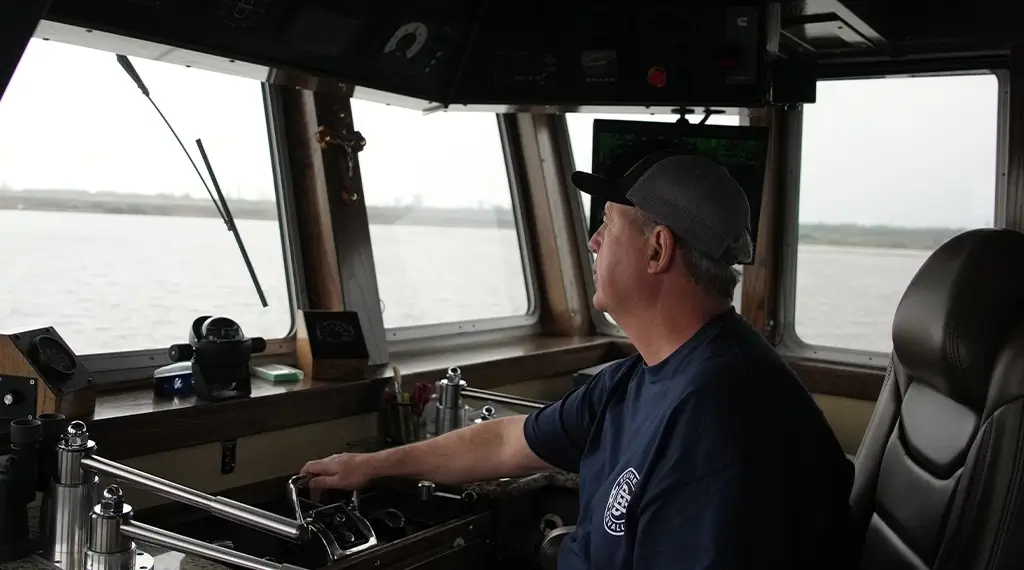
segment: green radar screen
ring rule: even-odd
[[[763,127],[730,126],[596,119],[593,130],[592,173],[604,177],[615,179],[622,177],[629,169],[647,155],[668,150],[678,150],[710,159],[722,165],[745,192],[752,211],[752,238],[756,244],[757,225],[760,209],[768,142],[768,129]],[[589,235],[593,235],[600,227],[605,201],[592,196]]]

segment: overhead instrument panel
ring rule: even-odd
[[[268,10],[271,6],[271,0],[216,0],[211,3],[215,14],[225,26],[237,29],[258,29],[262,23],[268,19]]]
[[[767,47],[774,33],[766,2],[743,0],[728,6],[702,0],[680,1],[630,0],[356,0],[54,0],[47,19],[88,30],[96,30],[208,54],[220,59],[205,68],[231,72],[237,62],[247,63],[247,77],[261,75],[261,66],[283,70],[262,78],[283,81],[298,74],[389,92],[422,101],[424,110],[439,103],[467,110],[476,105],[567,106],[593,105],[756,106],[771,101]],[[101,34],[76,33],[65,39],[54,33],[48,37],[150,58],[154,50],[132,53],[130,45],[88,44]],[[186,63],[204,68],[198,57]]]
[[[452,103],[478,104],[565,105],[611,104],[626,105],[704,104],[711,105],[755,105],[768,100],[767,61],[767,13],[763,3],[727,6],[697,2],[658,2],[639,0],[627,4],[604,2],[559,2],[520,10],[524,3],[511,0],[496,0],[483,24],[465,76],[458,83]]]
[[[385,0],[350,2],[327,0],[95,0],[84,2],[73,0],[55,0],[46,19],[82,28],[107,32],[206,53],[226,59],[284,69],[435,102],[443,101],[448,95],[475,19],[479,17],[481,0]]]

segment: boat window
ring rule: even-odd
[[[567,113],[566,119],[573,162],[575,170],[591,171],[592,162],[593,134],[593,120],[598,119],[671,122],[678,120],[678,115],[670,114],[649,114]],[[715,114],[710,116],[706,124],[736,126],[740,125],[740,117],[736,114]],[[581,201],[581,209],[584,220],[583,228],[588,228],[590,219],[590,196],[581,192],[576,192]],[[733,304],[738,312],[741,306],[742,276],[743,265],[734,267],[740,272],[740,279],[735,290]],[[593,294],[593,283],[591,275],[588,279],[589,292]],[[603,313],[604,318],[614,325],[614,321],[608,313]],[[692,122],[700,119],[696,116],[691,116],[687,118]],[[591,254],[591,264],[595,256]]]
[[[401,339],[400,329],[444,324],[454,331],[485,328],[458,324],[500,319],[521,324],[532,311],[525,238],[518,229],[518,212],[499,122],[495,114],[462,112],[428,114],[365,100],[352,100],[354,125],[368,141],[359,158],[383,318],[389,339]]]
[[[890,351],[892,320],[903,292],[928,255],[946,240],[967,229],[994,225],[997,172],[997,118],[1000,82],[994,74],[825,81],[818,83],[817,102],[803,106],[795,296],[793,325],[798,338],[806,344],[886,353]]]
[[[34,38],[29,44],[0,105],[0,256],[4,271],[0,284],[0,330],[10,333],[52,325],[78,355],[154,349],[165,355],[168,345],[187,341],[192,320],[202,315],[224,315],[238,321],[247,335],[278,339],[289,336],[293,320],[263,88],[259,81],[137,58],[130,60],[207,180],[205,166],[195,141],[201,139],[269,305],[263,307],[238,247],[202,182],[165,123],[118,63],[116,54]]]

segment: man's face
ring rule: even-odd
[[[616,314],[628,309],[638,298],[642,298],[648,275],[646,263],[647,240],[635,222],[633,208],[612,203],[607,203],[604,210],[603,222],[588,244],[589,250],[596,255],[594,266],[596,292],[593,299],[594,307],[616,318]]]

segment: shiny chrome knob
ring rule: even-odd
[[[72,422],[71,422],[66,431],[66,443],[69,448],[83,448],[87,446],[89,439],[89,437],[85,423],[77,420]]]
[[[435,486],[433,482],[427,481],[420,481],[418,485],[419,495],[420,500],[425,501],[430,499],[434,492]]]
[[[100,504],[102,513],[107,514],[122,514],[124,511],[124,501],[123,492],[118,485],[110,485],[104,490]]]

